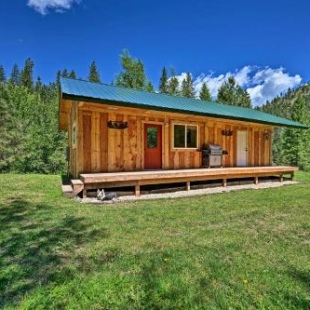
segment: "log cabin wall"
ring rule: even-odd
[[[69,123],[70,173],[76,178],[81,173],[111,172],[126,171],[137,171],[144,170],[144,124],[157,124],[162,126],[162,169],[176,169],[197,168],[201,167],[202,160],[201,155],[201,150],[204,144],[218,144],[229,153],[223,156],[223,167],[230,167],[237,166],[237,131],[247,131],[247,166],[264,166],[271,165],[271,141],[272,127],[258,124],[184,114],[115,106],[108,104],[100,104],[84,102],[72,102],[71,112],[69,116]],[[173,128],[175,123],[179,124],[196,125],[198,130],[198,149],[173,149]],[[128,122],[128,127],[124,129],[118,129],[108,128],[108,121],[119,121]],[[76,124],[77,138],[75,148],[73,144],[73,124]],[[222,134],[222,130],[230,130],[234,133],[230,137]]]
[[[77,175],[78,173],[77,158],[78,151],[77,153],[78,141],[78,106],[73,100],[70,105],[71,107],[71,113],[68,114],[69,121],[68,122],[68,140],[69,148],[68,152],[69,166],[69,173],[72,175]]]

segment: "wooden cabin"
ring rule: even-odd
[[[86,189],[87,175],[90,179],[88,188],[95,188],[100,186],[117,185],[117,179],[125,185],[135,185],[137,191],[137,183],[144,184],[121,176],[132,175],[135,171],[137,176],[156,171],[148,180],[150,184],[155,183],[159,176],[170,171],[173,175],[166,178],[171,183],[178,170],[184,175],[185,170],[208,171],[204,168],[202,150],[211,145],[216,145],[224,151],[225,155],[221,156],[220,168],[257,167],[272,167],[272,135],[274,126],[285,126],[299,128],[307,128],[306,126],[289,120],[271,115],[252,109],[244,108],[163,94],[151,93],[85,81],[63,78],[60,83],[59,124],[60,129],[68,132],[68,150],[69,172],[73,179],[81,179],[80,188]],[[181,181],[191,180],[190,176],[186,179]],[[197,175],[192,177],[197,181]],[[283,175],[281,170],[278,175]],[[293,173],[294,169],[288,172]]]

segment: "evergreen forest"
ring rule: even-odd
[[[90,65],[88,77],[78,77],[75,71],[65,69],[55,72],[55,81],[44,85],[38,75],[35,79],[33,71],[35,65],[34,60],[27,58],[21,70],[16,63],[8,74],[0,63],[0,172],[63,174],[67,172],[66,152],[67,134],[58,130],[58,108],[59,82],[61,77],[80,78],[95,82],[101,82],[100,73],[94,60]],[[176,96],[201,99],[205,104],[212,99],[208,86],[204,82],[199,94],[195,93],[192,76],[189,71],[181,83],[173,69],[170,73],[164,66],[158,83],[158,87],[154,87],[146,75],[143,62],[131,56],[128,51],[123,51],[120,58],[122,70],[116,77],[112,84],[122,87],[127,87],[144,91],[164,93]],[[310,130],[283,128],[276,128],[273,137],[273,162],[277,165],[289,165],[298,166],[303,170],[310,170]],[[293,90],[291,90],[256,109],[299,122],[310,125],[310,83]],[[234,78],[230,77],[219,89],[216,102],[245,107],[253,108],[249,94],[237,84]]]

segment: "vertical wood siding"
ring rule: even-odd
[[[236,167],[237,159],[237,130],[247,131],[248,137],[248,166],[262,166],[271,164],[271,127],[241,122],[194,116],[126,108],[120,108],[108,109],[109,105],[81,103],[79,109],[77,103],[73,101],[69,122],[70,171],[73,176],[77,178],[80,173],[95,172],[138,171],[144,169],[144,124],[151,123],[162,125],[162,169],[176,169],[197,168],[201,167],[202,159],[201,150],[204,144],[218,144],[229,153],[223,156],[223,167]],[[198,131],[198,150],[173,149],[173,123],[197,125]],[[128,122],[128,129],[110,129],[107,124],[110,120]],[[77,124],[77,146],[74,150],[71,143],[72,125],[70,125],[74,120]],[[221,133],[224,129],[233,131],[233,136],[226,136]],[[264,139],[264,132],[269,132],[270,139]]]

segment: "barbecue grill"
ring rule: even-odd
[[[216,144],[207,144],[209,145],[204,146],[202,150],[202,165],[204,168],[209,167],[207,168],[216,167],[222,167],[222,156],[227,153],[226,151],[222,150],[221,146]]]

